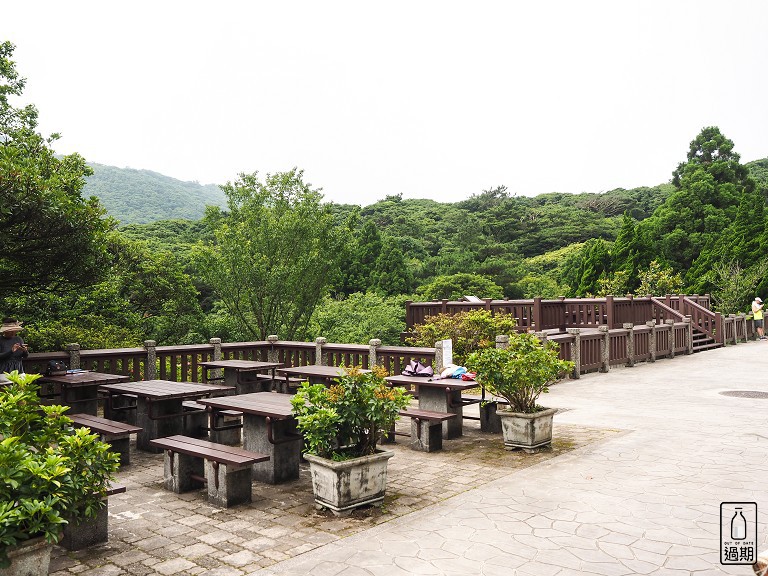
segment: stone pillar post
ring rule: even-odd
[[[267,341],[271,344],[267,352],[267,362],[279,362],[279,356],[278,351],[275,347],[275,343],[279,341],[278,335],[267,335]]]
[[[219,361],[222,359],[221,338],[212,338],[208,342],[213,346],[212,361]],[[223,369],[215,369],[208,372],[213,380],[217,381],[223,378]]]
[[[442,340],[435,343],[435,357],[433,369],[435,374],[439,374],[445,366],[453,363],[452,354],[452,339],[445,339],[447,340]]]
[[[656,339],[657,333],[656,322],[652,320],[646,322],[646,326],[650,327],[649,342],[649,355],[648,362],[656,362]]]
[[[622,327],[629,332],[627,333],[626,348],[627,360],[626,367],[633,367],[635,364],[635,340],[634,336],[633,323],[623,323]]]
[[[602,325],[597,328],[602,334],[601,345],[600,343],[601,359],[601,365],[600,372],[608,372],[610,369],[610,342],[609,327],[605,325]]]
[[[382,343],[380,339],[370,339],[369,342],[369,362],[368,368],[373,369],[378,363],[378,349]]]
[[[317,337],[315,341],[315,365],[328,365],[327,352],[324,352],[323,347],[327,342],[327,339],[323,337]]]
[[[509,342],[510,338],[509,335],[497,335],[495,338],[495,347],[498,349],[505,349],[509,347]]]
[[[157,379],[157,366],[156,345],[156,341],[152,340],[144,340],[144,347],[146,351],[146,357],[144,377],[145,380],[153,380]]]
[[[674,323],[674,319],[668,319],[664,321],[666,325],[669,326],[670,331],[669,342],[669,357],[674,359],[675,353],[675,342]]]
[[[692,319],[690,315],[686,315],[684,318],[684,322],[687,324],[686,337],[687,345],[687,349],[686,354],[689,355],[693,353],[693,332]]]
[[[576,379],[580,378],[581,366],[581,343],[580,328],[568,328],[566,332],[574,337],[574,341],[571,345],[571,360],[574,364],[574,369],[571,377]]]
[[[69,355],[69,368],[74,369],[80,369],[80,347],[79,343],[71,343],[66,345],[66,350]]]

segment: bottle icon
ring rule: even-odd
[[[743,515],[741,507],[736,507],[735,510],[734,515],[731,521],[731,538],[734,540],[744,540],[746,537],[746,520]]]

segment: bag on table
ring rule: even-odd
[[[65,362],[61,360],[50,360],[47,365],[46,374],[48,376],[61,375],[67,373],[68,368]]]
[[[432,377],[434,374],[432,367],[423,365],[419,362],[412,360],[402,373],[402,375],[407,376]]]

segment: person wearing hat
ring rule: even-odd
[[[764,334],[763,304],[761,298],[757,295],[752,303],[752,309],[754,322],[760,341],[766,338]]]
[[[22,374],[23,370],[22,359],[28,357],[28,351],[27,346],[18,334],[22,329],[22,323],[13,318],[4,318],[0,327],[0,373],[11,372],[16,370]]]

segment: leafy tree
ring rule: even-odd
[[[312,338],[323,336],[331,342],[366,344],[373,338],[378,338],[386,345],[400,345],[400,335],[406,328],[404,317],[405,296],[386,297],[374,292],[355,293],[346,298],[324,298],[315,310],[308,331],[308,336]]]
[[[349,266],[345,269],[345,279],[344,292],[348,294],[355,292],[365,292],[372,286],[374,270],[377,260],[381,253],[382,247],[382,240],[377,227],[373,220],[369,218],[365,221],[359,234],[354,242],[351,250]]]
[[[388,296],[411,293],[414,283],[413,274],[406,261],[403,252],[398,245],[397,239],[387,238],[383,244],[383,248],[376,260],[372,278],[374,290]]]
[[[336,226],[330,208],[321,204],[322,194],[303,181],[303,171],[294,170],[268,175],[262,183],[257,174],[241,174],[234,183],[229,183],[222,188],[227,196],[228,212],[210,206],[206,216],[215,232],[215,243],[199,246],[198,267],[227,309],[232,319],[242,331],[262,340],[273,333],[287,339],[304,336],[310,318],[315,308],[334,281],[345,255],[349,232],[345,227]]]
[[[92,284],[98,280],[107,263],[105,238],[115,222],[104,216],[104,211],[96,198],[84,199],[81,194],[86,178],[91,172],[82,157],[75,154],[58,159],[50,146],[58,137],[57,133],[45,138],[37,133],[38,113],[35,107],[14,108],[9,102],[9,96],[21,96],[26,81],[20,78],[11,59],[15,47],[8,41],[0,45],[0,228],[4,232],[0,236],[0,292],[6,298],[13,295],[45,292],[58,293]]]
[[[682,292],[683,286],[683,281],[680,274],[673,271],[671,267],[654,260],[650,264],[648,268],[639,272],[639,276],[640,284],[637,292],[641,295],[652,295],[659,296],[667,294],[678,294]]]
[[[673,174],[673,183],[677,189],[648,221],[651,236],[657,239],[657,256],[670,263],[674,269],[686,273],[686,283],[695,291],[700,292],[708,289],[703,280],[713,265],[725,251],[722,241],[723,234],[735,219],[743,194],[751,195],[755,188],[755,183],[749,175],[749,170],[739,163],[739,155],[734,152],[734,144],[722,134],[717,127],[705,127],[690,145],[686,162],[680,163]]]
[[[492,298],[497,299],[502,297],[502,288],[486,277],[474,274],[459,273],[457,274],[436,277],[431,282],[420,287],[417,291],[420,296],[426,300],[439,300],[443,299],[456,300],[468,295],[472,295],[482,298]]]
[[[490,311],[484,310],[473,310],[452,315],[446,314],[440,314],[426,318],[424,323],[414,326],[412,335],[406,339],[408,345],[430,347],[440,340],[451,339],[453,348],[453,359],[455,364],[464,364],[469,354],[478,349],[495,346],[495,336],[500,335],[508,335],[515,331],[515,319],[509,314],[498,314],[492,315]]]
[[[602,240],[585,243],[583,259],[581,263],[576,291],[579,296],[587,296],[596,294],[599,290],[600,285],[599,283],[600,279],[610,272],[610,255],[607,244]]]
[[[768,272],[768,258],[761,258],[758,262],[745,270],[737,261],[716,263],[711,272],[711,283],[714,287],[712,297],[715,309],[724,314],[729,314],[750,311],[749,304],[757,292],[757,288]]]

